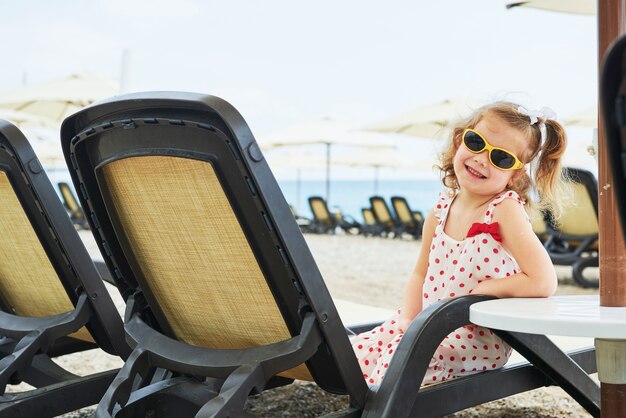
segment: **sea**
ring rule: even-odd
[[[435,178],[431,180],[419,179],[403,180],[399,179],[389,180],[379,180],[376,186],[371,180],[333,180],[330,184],[330,191],[327,201],[329,209],[333,212],[335,208],[340,209],[344,215],[349,215],[358,221],[362,221],[361,208],[370,207],[369,198],[375,195],[384,197],[391,209],[390,197],[395,196],[401,196],[406,198],[412,210],[418,210],[425,214],[434,204],[439,193],[444,190],[440,180]],[[292,205],[298,215],[308,217],[312,216],[308,203],[308,196],[320,196],[325,198],[326,184],[324,180],[279,180],[278,182],[288,203]]]
[[[444,191],[440,180],[433,178],[432,180],[420,179],[409,179],[379,180],[376,184],[371,180],[353,180],[339,179],[330,181],[330,191],[327,201],[330,210],[340,209],[344,215],[349,215],[358,221],[363,222],[361,208],[370,207],[369,198],[374,195],[384,197],[391,209],[390,197],[395,196],[401,196],[406,198],[412,210],[418,210],[425,214],[434,204],[439,192]],[[309,196],[320,196],[326,199],[326,180],[285,180],[277,179],[286,201],[292,206],[299,216],[312,217],[308,202]],[[49,178],[54,185],[61,181],[73,186],[67,169],[46,170]]]

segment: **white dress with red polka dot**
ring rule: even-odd
[[[468,237],[460,242],[444,233],[444,228],[449,209],[453,198],[442,195],[434,209],[434,213],[438,220],[432,242],[427,273],[424,282],[422,299],[423,309],[440,300],[469,294],[474,287],[482,281],[506,277],[521,271],[516,261],[501,245],[497,223],[492,223],[493,212],[503,200],[509,198],[523,204],[516,192],[508,191],[496,197],[489,205],[485,214],[483,224],[477,223],[472,226]],[[510,355],[511,348],[489,329],[470,324],[462,327],[449,334],[439,346],[433,357],[423,380],[423,384],[434,383],[482,371],[497,369],[506,363]],[[352,344],[367,382],[371,384],[380,384],[395,350],[403,335],[398,329],[399,311],[379,327],[351,338]]]

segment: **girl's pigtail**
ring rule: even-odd
[[[545,129],[545,137],[539,151],[539,157],[534,169],[533,175],[538,194],[541,198],[540,206],[542,210],[546,210],[550,212],[555,220],[559,219],[562,213],[563,208],[569,203],[565,200],[571,195],[567,192],[568,186],[567,179],[564,177],[561,160],[566,148],[567,142],[567,138],[565,130],[561,124],[552,119],[548,119],[543,122]]]

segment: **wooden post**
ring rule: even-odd
[[[600,290],[600,305],[610,307],[626,307],[626,249],[621,231],[621,225],[613,190],[607,151],[605,145],[603,119],[599,116],[598,127],[598,139],[599,217],[599,244]],[[598,16],[599,66],[602,66],[603,58],[608,47],[617,37],[626,32],[626,0],[599,0],[598,5]],[[626,377],[621,373],[613,373],[621,376],[613,376],[605,381],[601,378],[601,398],[602,417],[623,417],[626,401]],[[607,341],[596,341],[598,367],[607,370],[615,366],[610,364],[616,350],[625,352],[626,341],[612,341],[610,346]],[[626,358],[621,357],[618,362],[626,362]],[[600,377],[607,375],[600,372]],[[603,114],[599,108],[599,115]]]
[[[622,234],[616,232],[621,230],[621,225],[613,190],[610,186],[612,183],[608,156],[605,148],[603,119],[599,116],[598,127],[598,151],[599,205],[600,284],[600,305],[605,306],[621,307],[626,306],[626,250]],[[599,51],[599,64],[602,65],[604,55],[608,47],[617,37],[626,32],[626,0],[604,0],[598,2],[598,29]]]

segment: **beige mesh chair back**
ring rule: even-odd
[[[371,209],[369,208],[362,208],[362,214],[364,221],[365,224],[369,226],[372,225],[376,225],[376,219]]]
[[[25,381],[37,389],[0,396],[0,416],[49,416],[71,411],[94,403],[101,397],[117,371],[80,378],[53,364],[49,357],[99,347],[112,354],[127,356],[130,351],[124,340],[121,319],[90,258],[27,140],[17,128],[0,120],[0,335],[4,337],[0,346],[0,395],[9,385]]]

